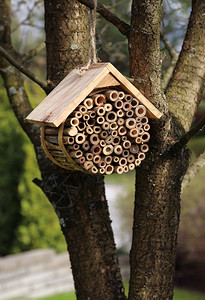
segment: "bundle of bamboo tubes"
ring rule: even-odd
[[[149,149],[147,143],[150,139],[148,119],[146,115],[146,108],[136,99],[131,95],[119,90],[101,90],[91,94],[79,105],[59,128],[55,128],[46,126],[42,130],[42,141],[44,149],[51,160],[63,167],[69,169],[82,171],[94,174],[109,174],[116,173],[121,174],[129,171],[140,165],[145,158],[146,153]]]

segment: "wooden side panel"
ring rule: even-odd
[[[120,81],[123,86],[123,89],[130,93],[142,103],[147,109],[147,111],[148,117],[152,118],[156,118],[158,119],[163,115],[147,98],[133,85],[110,63],[108,63],[107,66],[108,70],[116,77],[116,79]]]
[[[104,79],[94,88],[101,88],[113,86],[119,86],[120,84],[120,82],[116,80],[116,78],[109,73],[106,77],[102,78]]]
[[[67,117],[81,102],[103,79],[110,72],[106,67],[108,63],[95,65],[87,70],[83,72],[82,77],[79,73],[77,69],[75,69],[68,74],[64,79],[26,118],[29,121],[33,123],[46,124],[57,127],[64,121]]]

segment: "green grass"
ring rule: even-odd
[[[205,300],[205,295],[198,293],[190,291],[180,289],[176,288],[174,292],[174,300]],[[76,297],[74,293],[63,293],[65,294],[60,294],[44,298],[38,299],[41,300],[76,300]]]

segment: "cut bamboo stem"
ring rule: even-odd
[[[78,126],[77,127],[79,131],[84,131],[86,127],[86,126],[85,122],[80,122]]]
[[[83,115],[83,120],[86,121],[90,119],[90,115],[87,113]]]
[[[72,147],[75,151],[80,149],[80,145],[78,144],[73,144]]]
[[[93,174],[97,174],[98,172],[98,170],[96,166],[92,166],[91,171]]]
[[[96,94],[92,96],[92,100],[93,99],[96,106],[104,106],[102,105],[106,102],[106,98],[105,95],[101,94]]]
[[[124,111],[128,111],[132,109],[131,103],[127,101],[125,102],[123,102],[123,109]]]
[[[141,117],[145,116],[146,114],[146,110],[145,106],[141,105],[139,105],[135,108],[135,112],[136,116]]]
[[[85,162],[86,161],[84,156],[80,156],[82,157],[78,158],[78,162],[81,164],[84,164]]]
[[[96,111],[97,115],[102,116],[106,113],[104,112],[106,112],[104,107],[102,105],[101,107],[97,107]]]
[[[128,140],[127,140],[123,142],[123,148],[125,149],[129,149],[131,146],[131,142]]]
[[[126,164],[123,168],[123,170],[126,174],[129,170],[129,168]]]
[[[113,138],[110,134],[105,140],[106,144],[112,144],[113,140]]]
[[[122,174],[123,172],[123,167],[121,166],[116,166],[114,169],[117,174]]]
[[[117,109],[121,109],[123,106],[123,101],[121,100],[117,100],[114,104],[115,108]]]
[[[105,118],[103,116],[99,116],[98,118],[97,116],[97,123],[101,125],[102,124],[105,122]]]
[[[78,158],[82,156],[83,154],[84,153],[80,150],[76,150],[78,151],[72,151],[69,153],[71,157]]]
[[[93,133],[90,137],[90,140],[91,144],[96,145],[97,143],[98,145],[100,141],[99,136],[99,135],[94,133],[94,135]]]
[[[119,156],[114,156],[113,158],[113,162],[116,163],[120,162],[119,161]]]
[[[124,100],[125,95],[126,94],[122,91],[119,91],[118,94],[118,99],[122,100],[123,98]]]
[[[79,119],[75,117],[74,117],[70,119],[69,120],[69,124],[72,126],[78,126],[79,124]]]
[[[106,97],[109,99],[109,100],[114,102],[115,101],[119,98],[119,94],[118,91],[114,90],[109,90],[105,92]]]
[[[119,126],[122,126],[125,122],[125,120],[124,119],[120,117],[120,118],[117,119],[117,122]]]
[[[129,149],[131,153],[135,154],[139,152],[139,146],[137,145],[131,145],[130,149]]]
[[[107,131],[103,131],[100,133],[100,137],[103,139],[106,139],[108,136],[108,132]]]
[[[93,132],[97,134],[99,134],[102,130],[101,126],[93,126]]]
[[[129,94],[125,94],[124,99],[127,101],[131,101],[133,98],[133,96]]]
[[[122,156],[127,158],[130,154],[130,151],[128,149],[124,149],[122,153]]]
[[[117,145],[115,146],[114,147],[114,152],[117,156],[118,155],[122,154],[123,150],[122,146],[121,145]]]
[[[133,163],[132,163],[128,164],[129,171],[130,170],[134,170],[135,168],[135,164]]]
[[[89,152],[85,154],[85,157],[87,161],[92,161],[93,159],[93,153]]]
[[[83,133],[79,133],[75,136],[75,140],[77,144],[83,144],[85,141],[86,137]]]
[[[145,159],[146,156],[145,153],[141,152],[139,152],[138,157],[138,159],[142,160],[141,161]]]
[[[111,145],[106,145],[103,149],[103,154],[105,155],[109,155],[113,153],[113,146]]]
[[[96,164],[100,163],[101,161],[102,160],[100,155],[98,154],[97,154],[93,156],[93,162]]]
[[[116,130],[112,130],[111,133],[112,136],[114,137],[118,136],[118,131]]]
[[[106,155],[104,160],[107,165],[111,164],[112,160],[112,156],[111,155],[107,155],[107,157]]]
[[[116,122],[117,118],[117,114],[113,111],[109,111],[111,112],[107,112],[105,117],[108,122]]]
[[[135,159],[135,156],[132,154],[130,154],[127,158],[128,163],[133,163]]]
[[[95,155],[100,154],[102,150],[103,149],[99,146],[101,145],[93,145],[91,148],[91,152]]]
[[[91,161],[86,161],[83,166],[84,166],[84,169],[87,170],[91,169],[93,166],[93,162]]]
[[[112,130],[116,130],[118,127],[118,126],[117,122],[112,122],[110,125],[110,129]]]
[[[120,137],[118,136],[114,137],[113,138],[112,143],[114,146],[120,144]]]
[[[140,136],[138,136],[138,138],[137,136],[135,140],[136,144],[141,144],[142,142],[142,140]]]
[[[92,109],[93,107],[93,99],[91,98],[86,98],[83,103],[87,109]]]
[[[71,136],[73,136],[77,135],[78,131],[77,127],[75,126],[71,126],[73,127],[67,128],[65,127],[63,131],[63,134]]]
[[[130,118],[133,117],[134,113],[134,111],[132,110],[130,110],[126,112],[126,117]]]
[[[131,138],[136,138],[139,134],[139,130],[135,128],[133,128],[128,132],[130,133],[128,133]]]
[[[136,99],[134,97],[131,101],[132,108],[136,108],[139,104],[139,101]]]
[[[149,124],[145,124],[143,128],[144,128],[144,131],[149,131],[150,129],[150,125]]]
[[[96,121],[95,120],[94,118],[90,118],[90,119],[86,121],[86,123],[87,125],[92,127],[93,126],[94,126]]]
[[[145,143],[149,141],[150,139],[150,134],[148,132],[144,132],[141,137],[142,143]]]
[[[114,169],[114,166],[110,165],[107,165],[105,168],[105,174],[109,175],[113,173]]]
[[[108,121],[104,121],[106,122],[102,123],[102,128],[105,130],[109,130],[110,128],[110,123]]]
[[[79,112],[83,113],[82,114],[83,116],[86,112],[87,114],[87,107],[84,105],[79,105],[78,108]]]
[[[112,111],[113,109],[113,108],[112,104],[108,103],[105,103],[104,106],[106,112]]]
[[[124,166],[127,165],[127,159],[124,157],[123,157],[119,159],[119,164],[120,166]]]
[[[125,135],[126,135],[127,131],[127,130],[124,126],[120,126],[118,129],[118,132],[120,136]]]
[[[101,147],[104,147],[106,144],[105,140],[100,140],[100,143],[99,143]]]
[[[128,129],[132,129],[136,127],[136,120],[133,118],[129,118],[125,120],[125,125]]]
[[[89,135],[93,134],[93,130],[91,126],[86,126],[86,131]]]

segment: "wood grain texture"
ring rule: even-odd
[[[91,65],[89,69],[84,71],[80,76],[78,68],[72,70],[62,81],[29,115],[26,120],[33,123],[38,123],[44,125],[46,124],[50,126],[58,127],[67,117],[95,88],[104,86],[106,87],[114,85],[120,85],[126,91],[130,93],[142,103],[147,109],[147,113],[150,118],[160,118],[162,114],[149,100],[126,79],[111,63],[100,63]]]

